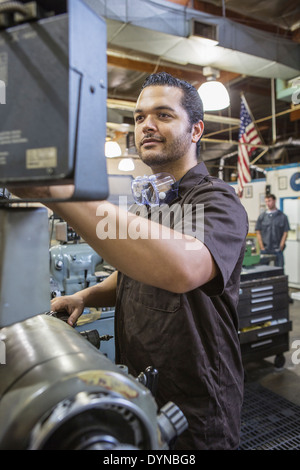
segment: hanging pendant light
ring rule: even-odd
[[[118,169],[121,171],[133,171],[135,168],[134,162],[132,158],[124,158],[119,162]]]
[[[224,85],[220,82],[216,80],[220,75],[219,71],[210,67],[203,67],[203,75],[206,76],[207,81],[199,87],[198,92],[202,100],[204,112],[207,111],[214,111],[223,109],[227,108],[230,104],[230,100],[228,92]]]
[[[122,152],[120,146],[117,142],[110,140],[105,142],[105,156],[108,158],[118,157],[122,155]]]

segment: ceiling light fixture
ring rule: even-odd
[[[106,141],[105,146],[105,156],[108,158],[118,157],[122,155],[121,147],[120,146],[117,142],[113,141]]]
[[[134,162],[132,158],[125,158],[121,160],[118,166],[118,169],[121,171],[131,171],[135,169],[135,167]]]
[[[224,85],[220,82],[216,80],[220,75],[219,71],[211,67],[203,67],[203,74],[206,78],[208,80],[199,87],[198,92],[203,102],[204,111],[214,111],[223,109],[227,108],[230,104],[230,100],[228,92]]]

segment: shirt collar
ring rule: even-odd
[[[174,185],[177,185],[179,195],[183,194],[188,190],[197,185],[204,179],[208,176],[209,176],[209,173],[204,162],[200,162],[190,169],[181,179],[177,181]]]

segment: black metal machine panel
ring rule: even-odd
[[[83,0],[73,0],[68,2],[68,13],[29,22],[0,31],[0,81],[5,87],[5,103],[0,106],[0,183],[4,186],[9,183],[20,184],[56,184],[62,182],[74,183],[75,187],[74,199],[105,199],[108,194],[105,153],[106,123],[106,23]]]
[[[68,151],[69,98],[68,31],[68,18],[66,14],[61,16],[34,23],[28,23],[10,29],[0,34],[0,52],[3,62],[1,78],[6,84],[6,104],[0,107],[1,128],[0,133],[1,179],[7,181],[18,179],[50,179],[56,173],[58,178],[72,174],[72,156]],[[74,122],[71,133],[75,133]]]

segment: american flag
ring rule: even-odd
[[[242,145],[238,145],[238,194],[241,198],[243,192],[243,188],[245,184],[251,181],[250,167],[250,163],[249,159],[251,155],[256,148],[255,144],[256,145],[261,144],[261,140],[250,115],[249,109],[244,97],[242,97],[241,101],[240,120],[239,141]],[[253,146],[243,145],[244,143],[253,144]]]

